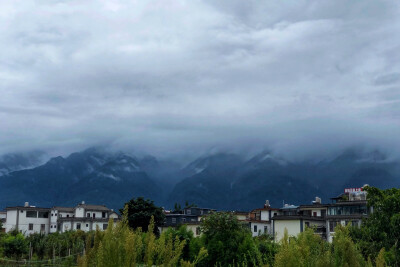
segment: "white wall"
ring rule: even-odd
[[[300,232],[300,220],[275,220],[274,222],[275,230],[274,228],[275,234],[275,241],[279,241],[283,238],[285,227],[288,231],[288,235],[291,236],[297,236]]]
[[[14,229],[16,229],[17,217],[17,210],[8,210],[7,213],[7,217],[5,226],[6,230],[6,232],[8,232]]]
[[[41,226],[44,225],[44,233],[49,233],[50,225],[49,218],[35,218],[26,216],[28,210],[8,210],[7,212],[6,229],[6,233],[14,229],[17,229],[26,236],[35,233],[41,232]],[[31,223],[33,227],[32,230],[28,230]]]
[[[261,220],[268,221],[270,220],[269,215],[269,211],[267,210],[262,210],[261,213]]]
[[[267,234],[272,234],[271,229],[271,225],[270,223],[254,222],[250,222],[250,229],[253,237],[261,235],[265,233],[265,228],[263,227],[267,227]],[[255,233],[254,229],[254,226],[257,226],[257,230]]]
[[[75,217],[80,218],[85,217],[86,215],[84,212],[84,208],[80,207],[79,207],[75,209]]]

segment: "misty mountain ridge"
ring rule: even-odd
[[[368,184],[382,188],[399,187],[400,183],[399,161],[391,159],[378,150],[366,151],[359,149],[348,149],[330,160],[324,159],[312,161],[290,161],[267,150],[248,158],[232,153],[215,153],[202,156],[183,166],[172,160],[159,160],[153,156],[136,157],[132,154],[121,152],[112,152],[99,148],[90,148],[83,151],[73,153],[67,157],[54,157],[42,165],[31,167],[25,163],[36,162],[21,158],[8,156],[11,160],[0,161],[2,168],[7,170],[0,178],[0,207],[19,205],[26,201],[42,206],[63,205],[73,205],[83,200],[89,203],[104,204],[116,209],[122,207],[123,203],[134,197],[142,196],[155,200],[156,204],[169,208],[176,202],[184,204],[187,200],[200,206],[228,210],[248,210],[262,206],[268,198],[273,206],[280,207],[283,202],[294,204],[307,204],[316,196],[322,197],[324,202],[342,192],[344,187],[357,187]],[[16,166],[29,166],[24,169],[12,169]]]

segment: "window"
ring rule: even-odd
[[[90,213],[87,213],[87,217],[90,218]]]
[[[94,212],[93,214],[93,218],[95,218],[96,217]]]
[[[32,231],[33,229],[33,224],[31,222],[29,225],[29,230]]]
[[[108,226],[108,224],[103,224],[103,230],[106,230]]]
[[[274,216],[277,216],[277,213],[274,213]]]
[[[50,228],[53,228],[53,225],[51,225]]]
[[[55,230],[57,227],[55,224],[54,226]]]
[[[81,228],[81,224],[79,223],[77,223],[76,228],[78,230],[82,229]]]
[[[257,225],[254,225],[254,232],[257,232]]]
[[[66,217],[69,218],[69,214],[67,214]]]
[[[54,216],[57,216],[57,213],[55,213]]]
[[[102,212],[102,218],[106,218],[106,212]]]
[[[53,217],[53,213],[51,213],[52,218]]]
[[[48,212],[44,212],[40,211],[38,213],[38,218],[48,218],[49,216],[48,217],[49,213]]]
[[[89,226],[89,224],[86,224],[87,229]]]
[[[176,218],[172,218],[172,223],[175,224],[176,224]]]
[[[41,228],[40,231],[43,232],[45,231],[45,224],[41,224]]]
[[[190,215],[191,215],[191,209],[187,209],[187,214]]]
[[[37,218],[37,211],[27,211],[26,216],[26,217],[33,218]]]
[[[196,227],[196,235],[200,235],[201,232],[200,227]]]
[[[335,227],[339,224],[339,221],[330,221],[329,224],[329,228],[330,232],[334,232]]]
[[[317,212],[313,212],[313,216],[316,217],[317,217]]]
[[[182,222],[186,222],[186,218],[182,218]]]

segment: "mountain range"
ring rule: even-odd
[[[248,210],[261,207],[267,198],[274,207],[281,207],[284,203],[297,204],[308,204],[317,196],[322,198],[323,202],[329,202],[329,198],[339,195],[345,187],[358,187],[367,184],[381,188],[400,187],[400,166],[399,161],[388,159],[385,154],[378,151],[365,152],[357,149],[349,149],[330,160],[292,162],[267,151],[257,154],[250,158],[246,158],[240,155],[227,153],[217,153],[203,156],[184,166],[172,160],[159,160],[153,156],[137,157],[129,153],[111,152],[97,148],[91,148],[84,151],[73,153],[67,157],[54,157],[43,163],[43,152],[20,154],[9,154],[0,158],[0,209],[9,206],[21,205],[26,201],[37,206],[71,206],[83,201],[95,204],[103,204],[118,210],[131,198],[141,196],[154,200],[157,205],[172,208],[176,202],[183,205],[186,201],[200,206],[222,210]]]

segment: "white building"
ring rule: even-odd
[[[275,208],[271,208],[268,199],[264,205],[264,208],[255,209],[250,212],[247,220],[253,237],[265,234],[273,235],[272,223],[273,217],[278,215],[280,214],[280,210]]]
[[[76,230],[89,231],[98,229],[105,230],[108,226],[109,219],[116,221],[120,218],[117,213],[103,205],[88,205],[83,202],[75,207],[64,207],[42,208],[31,206],[26,202],[24,206],[10,207],[6,208],[6,219],[5,228],[6,232],[16,229],[17,230],[25,235],[29,235],[33,233],[48,233],[63,232],[71,230]]]
[[[96,230],[98,227],[101,231],[107,229],[109,220],[110,218],[115,221],[119,219],[119,217],[117,213],[103,205],[89,205],[82,202],[82,203],[73,208],[63,207],[53,207],[51,210],[51,219],[50,232],[63,232],[71,230],[78,230],[89,231]]]
[[[34,233],[49,233],[49,214],[50,208],[43,208],[32,206],[31,207],[27,201],[24,206],[6,207],[6,218],[5,231],[8,232],[12,230],[17,230],[23,234],[28,235]]]

